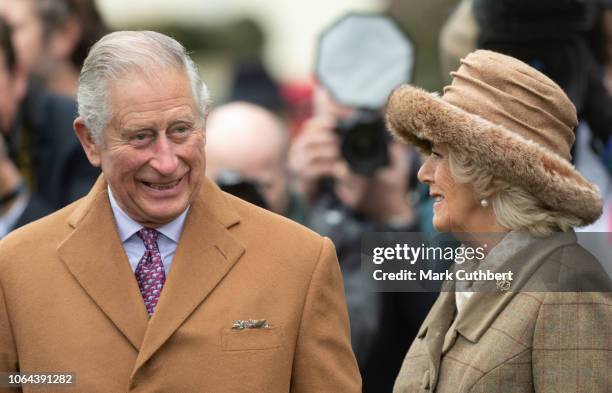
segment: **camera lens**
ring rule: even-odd
[[[375,171],[389,163],[388,150],[389,135],[385,128],[382,118],[376,113],[363,111],[343,122],[338,125],[337,131],[341,136],[341,153],[348,163],[352,171],[367,176],[372,175]]]

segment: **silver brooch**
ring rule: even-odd
[[[496,286],[499,291],[504,292],[508,291],[509,290],[511,286],[511,282],[508,280],[499,280],[496,282]]]

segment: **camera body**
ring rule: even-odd
[[[247,201],[265,209],[269,209],[264,197],[259,190],[259,185],[255,180],[246,179],[236,172],[226,170],[222,172],[216,177],[215,181],[220,188],[222,190],[237,197]]]
[[[380,168],[389,164],[389,144],[392,136],[387,132],[381,113],[392,90],[411,79],[414,62],[414,47],[412,42],[391,17],[377,14],[349,13],[340,19],[322,33],[317,52],[316,75],[318,80],[335,102],[347,108],[354,108],[356,113],[349,118],[341,120],[336,126],[336,132],[341,138],[341,153],[353,172],[366,176],[371,176]]]
[[[341,154],[346,161],[353,172],[366,176],[371,176],[379,169],[389,164],[389,156],[388,147],[391,138],[389,133],[386,128],[380,112],[367,110],[358,110],[354,115],[338,122],[335,131],[340,137],[341,141]]]

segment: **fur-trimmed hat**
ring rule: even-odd
[[[594,222],[602,214],[602,200],[597,187],[585,179],[570,163],[570,152],[574,139],[573,129],[577,126],[576,110],[561,88],[549,78],[517,59],[490,51],[476,50],[463,59],[457,72],[452,73],[453,82],[444,89],[444,95],[440,97],[409,85],[400,86],[390,96],[386,111],[387,126],[394,135],[404,142],[429,151],[432,144],[446,144],[453,150],[465,152],[478,164],[488,169],[492,174],[526,190],[552,210],[571,214],[581,219],[584,225]]]

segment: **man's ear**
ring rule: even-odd
[[[92,165],[96,167],[100,167],[101,163],[100,150],[100,146],[97,145],[92,136],[90,131],[81,117],[77,117],[73,124],[74,130],[86,154],[89,161]]]

